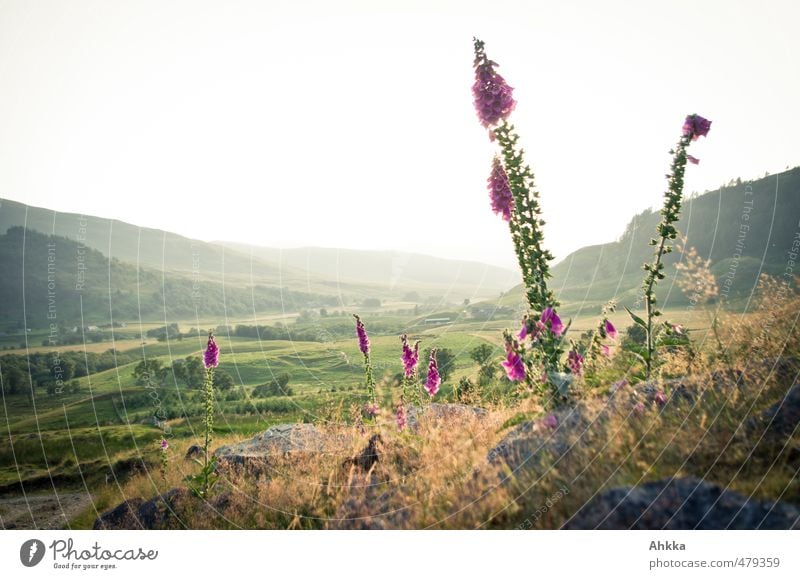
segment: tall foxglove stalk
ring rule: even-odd
[[[402,354],[401,359],[404,369],[401,403],[405,405],[411,398],[416,404],[420,404],[420,396],[419,387],[417,383],[417,368],[419,360],[419,346],[420,342],[416,341],[412,349],[406,334],[401,335],[402,349]]]
[[[214,392],[213,388],[214,378],[214,370],[219,364],[219,348],[215,341],[213,333],[209,332],[207,346],[203,356],[203,363],[206,370],[203,392],[204,396],[204,433],[203,460],[200,464],[202,469],[198,475],[187,477],[193,493],[202,498],[206,498],[218,479],[216,472],[216,457],[210,455],[210,447],[213,439],[214,409]]]
[[[353,314],[356,321],[356,331],[359,342],[359,348],[362,353],[364,358],[365,382],[369,398],[369,402],[365,407],[365,411],[369,417],[377,416],[378,410],[376,388],[374,378],[373,368],[371,363],[370,348],[370,342],[364,325],[359,315]]]
[[[163,436],[159,444],[160,466],[160,473],[162,480],[162,482],[166,483],[167,471],[169,464],[169,459],[168,455],[169,443]]]
[[[513,90],[495,70],[497,64],[486,57],[484,41],[474,39],[476,81],[473,87],[474,102],[480,122],[490,130],[490,138],[499,145],[502,164],[496,159],[489,179],[493,208],[507,220],[526,288],[526,298],[531,309],[540,312],[549,307],[556,307],[558,303],[547,286],[547,280],[550,276],[549,263],[553,258],[552,254],[543,248],[542,218],[538,192],[535,187],[534,174],[524,159],[524,151],[518,147],[519,138],[513,125],[506,120],[517,104],[512,98]],[[506,192],[510,189],[510,199]]]
[[[430,355],[428,371],[425,384],[425,387],[431,399],[439,391],[439,387],[441,383],[441,377],[438,370],[438,364],[436,355],[437,351],[435,347],[431,351]]]
[[[529,350],[518,350],[521,344],[507,339],[507,348],[515,352],[509,363],[516,381],[521,376],[517,359],[522,352],[527,369],[526,378],[530,386],[534,376],[538,380],[542,371],[559,373],[563,368],[561,361],[564,352],[563,327],[555,311],[559,304],[546,282],[551,276],[549,267],[554,255],[544,248],[543,221],[533,172],[524,159],[524,151],[519,145],[519,135],[507,119],[516,106],[513,96],[513,90],[496,71],[497,64],[486,56],[484,42],[476,38],[474,42],[475,83],[473,87],[474,102],[479,121],[489,130],[490,138],[499,147],[499,156],[495,157],[488,181],[492,208],[507,221],[524,283],[526,298],[530,311],[526,319],[526,329],[520,339],[520,343],[532,331]]]
[[[645,376],[649,378],[652,370],[657,338],[657,328],[653,321],[662,314],[656,307],[657,302],[655,292],[656,283],[665,277],[664,272],[663,256],[673,250],[669,242],[677,237],[678,232],[674,224],[679,220],[684,183],[684,177],[687,161],[697,164],[699,160],[687,154],[687,149],[692,142],[708,134],[712,122],[698,115],[694,114],[686,117],[682,130],[682,134],[675,149],[669,151],[673,155],[670,172],[667,176],[668,187],[664,195],[664,203],[661,213],[662,218],[657,228],[658,237],[650,241],[655,248],[653,261],[642,266],[647,273],[643,282],[645,309],[645,319],[640,318],[628,310],[634,322],[643,327],[646,333],[645,349],[642,355],[645,365]]]

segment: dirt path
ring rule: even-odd
[[[68,521],[91,505],[91,495],[85,493],[59,493],[57,499],[55,494],[28,494],[27,497],[20,495],[6,496],[0,497],[0,529],[63,529],[68,528]]]

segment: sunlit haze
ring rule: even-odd
[[[519,101],[513,116],[537,179],[547,223],[546,243],[560,259],[578,247],[615,240],[633,214],[660,204],[669,157],[686,113],[698,113],[714,121],[710,134],[691,149],[702,163],[687,170],[687,192],[713,189],[735,177],[752,178],[800,163],[800,39],[798,2],[358,2],[192,2],[0,2],[0,197],[54,209],[108,217],[206,240],[241,241],[260,245],[398,249],[512,265],[513,253],[505,223],[491,212],[485,184],[494,150],[472,107],[472,36],[480,36]]]

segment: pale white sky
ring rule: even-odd
[[[491,213],[485,186],[493,150],[472,109],[472,35],[482,36],[519,102],[512,119],[519,128],[542,195],[548,245],[560,258],[580,246],[614,240],[634,213],[660,203],[670,147],[678,137],[685,113],[698,112],[714,121],[709,137],[692,148],[702,163],[689,169],[686,191],[712,189],[735,176],[754,177],[800,163],[800,37],[797,1],[670,1],[386,2],[364,1],[311,2],[21,1],[0,1],[0,196],[39,206],[111,217],[207,240],[222,239],[269,245],[301,244],[356,248],[395,248],[513,265],[506,225]]]

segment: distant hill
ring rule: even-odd
[[[476,262],[445,259],[424,255],[392,251],[377,251],[323,248],[315,247],[284,249],[268,248],[228,242],[217,242],[239,252],[253,255],[265,261],[294,269],[302,269],[329,280],[365,284],[378,284],[394,290],[398,288],[414,288],[436,290],[471,288],[484,295],[497,293],[508,289],[520,281],[520,275],[512,270]]]
[[[287,288],[297,291],[350,298],[398,299],[411,292],[419,292],[422,298],[434,296],[459,301],[477,296],[484,297],[509,289],[519,282],[519,275],[514,271],[475,262],[451,260],[407,253],[310,248],[285,250],[232,243],[208,243],[161,230],[141,227],[123,221],[50,210],[0,198],[0,234],[12,227],[24,227],[44,234],[65,237],[123,262],[209,281],[251,286],[256,284]]]
[[[800,231],[800,167],[748,182],[737,180],[728,186],[686,200],[677,228],[688,237],[688,245],[695,247],[700,255],[711,260],[713,272],[719,281],[729,275],[732,282],[728,298],[734,300],[748,296],[761,272],[781,276],[785,270],[792,240]],[[561,302],[571,302],[573,309],[580,306],[595,307],[615,297],[622,304],[632,306],[640,296],[643,276],[642,264],[652,258],[652,248],[647,241],[654,236],[661,215],[657,212],[646,211],[632,218],[621,237],[616,242],[580,248],[552,268],[553,278],[550,283]],[[674,282],[674,268],[667,268],[667,278],[660,283],[657,296],[667,305],[678,305],[688,302]],[[518,285],[500,300],[503,305],[515,306],[523,301],[522,287]],[[672,264],[681,257],[678,252],[666,256],[665,263]]]
[[[20,227],[11,227],[0,239],[0,326],[7,328],[48,328],[50,323],[57,323],[59,327],[109,324],[113,321],[142,319],[152,321],[216,317],[222,323],[228,315],[244,316],[269,311],[297,311],[303,308],[339,305],[337,296],[294,291],[286,288],[256,284],[249,286],[220,282],[172,272],[163,272],[147,267],[137,267],[116,259],[109,259],[100,252],[64,237],[47,235]]]
[[[0,200],[0,234],[15,226],[22,226],[48,235],[53,234],[73,240],[122,261],[155,269],[201,275],[206,278],[221,279],[224,273],[226,279],[247,281],[252,276],[261,283],[289,284],[309,282],[306,272],[286,267],[279,269],[276,264],[265,262],[226,248],[161,230],[142,227],[122,221],[87,215],[55,211],[8,200]]]

